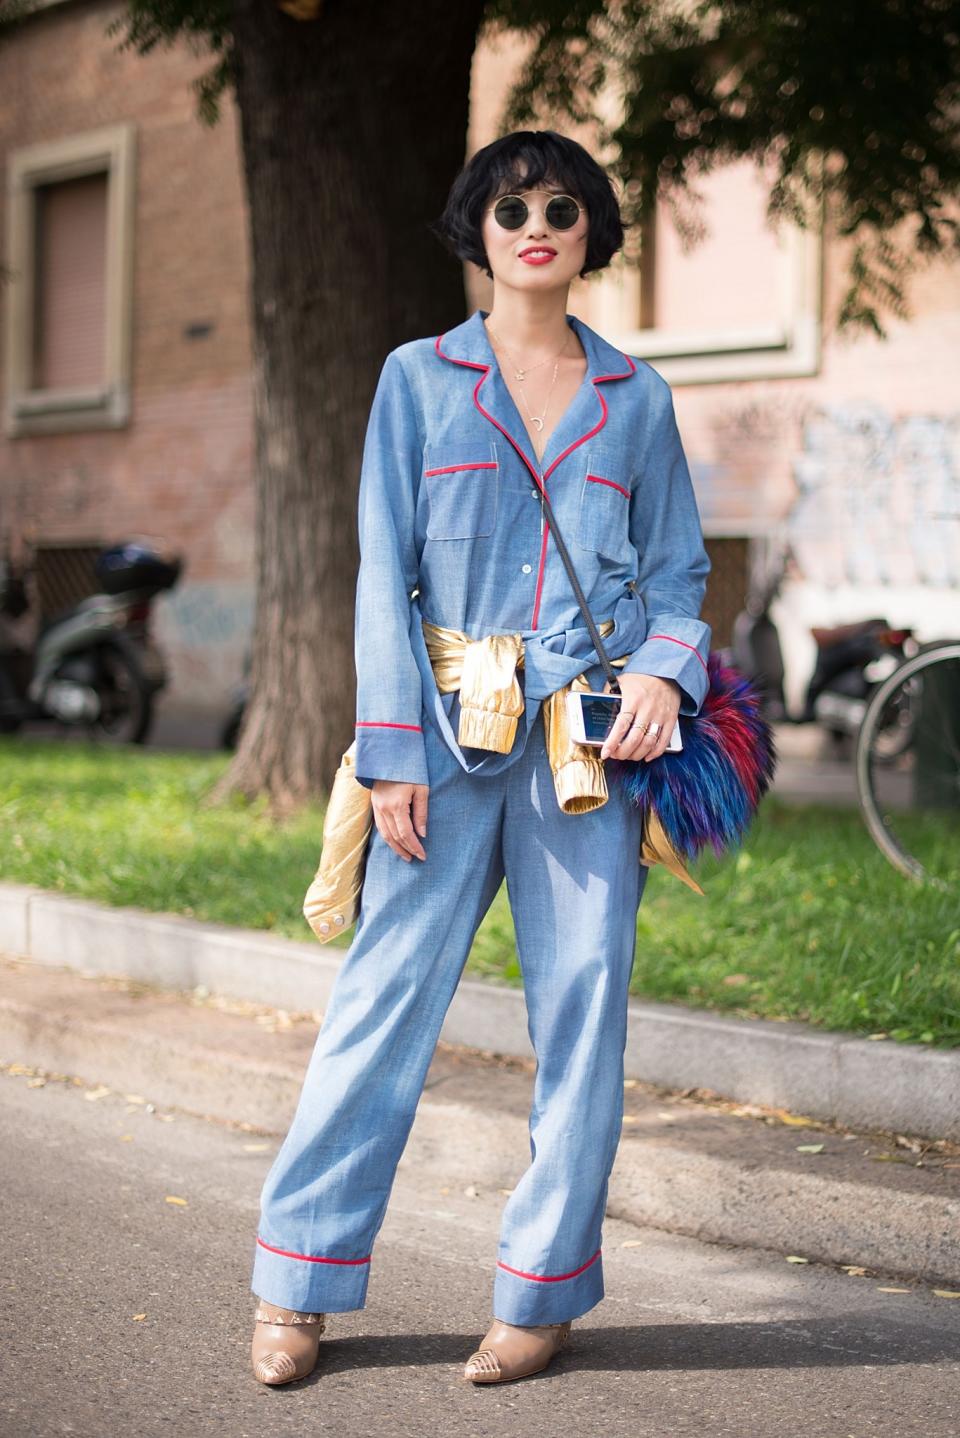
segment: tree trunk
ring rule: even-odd
[[[413,10],[380,0],[344,5],[327,0],[315,21],[299,22],[264,0],[235,0],[233,16],[237,96],[248,204],[252,273],[257,585],[252,660],[252,690],[236,755],[216,794],[265,794],[275,814],[328,790],[341,754],[353,738],[355,717],[354,606],[357,566],[357,494],[364,433],[377,376],[387,351],[405,340],[441,332],[465,317],[462,267],[427,230],[464,159],[471,60],[484,0],[451,4],[425,0]]]

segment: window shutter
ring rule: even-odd
[[[37,389],[70,388],[104,383],[105,370],[107,176],[106,172],[40,186],[36,195],[36,293],[33,385]]]

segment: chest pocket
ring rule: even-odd
[[[630,486],[622,458],[612,450],[594,449],[585,462],[581,486],[576,537],[582,547],[598,552],[613,560],[627,560],[630,556],[629,521],[630,509]]]
[[[493,532],[497,518],[500,475],[495,443],[479,441],[445,442],[425,446],[423,478],[428,501],[426,536],[429,540],[463,539],[487,536]]]

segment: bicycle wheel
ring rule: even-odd
[[[899,666],[871,695],[858,736],[855,763],[858,794],[869,831],[885,856],[898,870],[914,879],[948,890],[960,890],[960,640],[932,645]]]

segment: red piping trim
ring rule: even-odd
[[[496,1265],[515,1275],[528,1279],[545,1282],[562,1281],[577,1276],[594,1263],[600,1255],[602,1249],[598,1249],[593,1256],[578,1268],[568,1273],[557,1275],[539,1275],[526,1272],[510,1266],[498,1260]]]
[[[518,442],[480,402],[478,394],[492,367],[488,364],[461,359],[445,353],[441,348],[441,341],[445,335],[439,334],[434,342],[437,355],[459,365],[484,371],[474,388],[473,400],[476,407],[509,441],[525,464],[536,484],[546,493],[546,482],[556,466],[576,448],[599,431],[605,425],[608,415],[608,408],[602,394],[595,389],[602,411],[601,418],[593,428],[576,439],[554,459],[541,478]],[[548,540],[550,532],[549,526],[544,526],[531,626],[532,631],[537,628],[544,576]],[[636,372],[636,366],[628,354],[623,355],[630,369],[622,373],[613,373],[592,377],[593,386],[608,380],[627,378]]]
[[[607,485],[614,488],[629,499],[630,497],[630,491],[616,482],[600,476],[587,473],[586,478],[589,481],[596,482]]]
[[[306,1255],[282,1249],[268,1244],[258,1236],[257,1243],[269,1251],[291,1258],[314,1262],[341,1265],[358,1265],[371,1262],[372,1254],[362,1258],[349,1259]]]
[[[676,643],[690,650],[695,654],[705,671],[709,674],[709,670],[703,660],[694,646],[670,636],[663,634],[647,635],[647,639],[661,639]]]
[[[468,463],[435,468],[423,471],[426,476],[465,470],[484,469],[494,469],[498,467],[496,461],[491,462],[482,462]]]
[[[423,732],[420,725],[397,723],[389,721],[356,721],[355,727],[388,727],[419,732]]]

